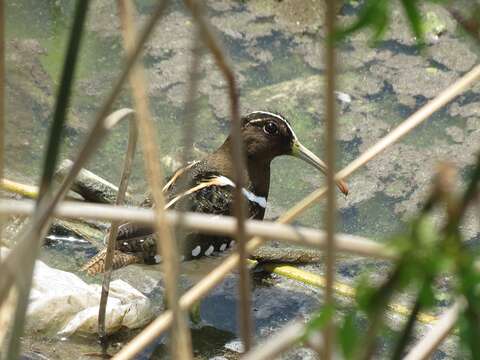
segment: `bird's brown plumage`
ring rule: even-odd
[[[270,163],[276,157],[282,155],[294,155],[304,159],[325,172],[324,163],[300,144],[290,124],[281,115],[257,110],[242,118],[242,136],[245,152],[245,165],[242,178],[246,187],[242,190],[248,201],[249,218],[260,220],[264,218],[270,183]],[[221,146],[202,160],[194,162],[176,171],[164,187],[168,209],[226,215],[232,215],[233,191],[234,165],[232,161],[232,143],[230,135]],[[119,227],[117,239],[117,251],[137,255],[147,262],[158,260],[155,242],[152,237],[154,230],[149,226],[126,223]],[[180,247],[185,258],[189,259],[211,254],[216,251],[223,251],[230,245],[231,239],[224,236],[214,236],[195,233],[186,233]],[[345,194],[348,190],[344,182],[338,182],[338,186]],[[151,206],[148,198],[143,205]],[[100,260],[96,259],[97,268]],[[302,152],[300,157],[298,151]]]

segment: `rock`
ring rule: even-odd
[[[422,96],[428,98],[432,98],[454,81],[457,77],[456,73],[437,70],[430,67],[417,57],[400,54],[391,58],[383,64],[375,64],[370,67],[369,71],[376,76],[384,79],[391,84],[396,94],[415,96]]]
[[[460,128],[456,126],[451,126],[447,128],[446,129],[446,133],[451,137],[454,142],[458,143],[462,143],[464,140],[464,131]]]
[[[466,118],[475,117],[480,113],[480,103],[475,101],[467,104],[461,104],[461,105],[457,102],[454,103],[448,108],[448,112],[452,117],[459,116]]]
[[[325,9],[323,1],[317,0],[309,0],[300,2],[293,0],[286,0],[282,1],[271,2],[255,1],[250,1],[246,3],[248,10],[258,16],[263,18],[274,17],[275,22],[285,32],[298,35],[308,33],[313,34],[317,34],[322,27]]]
[[[462,73],[471,69],[477,62],[477,55],[471,50],[471,46],[457,39],[444,37],[436,44],[428,49],[428,52],[433,60],[445,66],[449,69]]]

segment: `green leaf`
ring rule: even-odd
[[[308,337],[311,333],[312,332],[322,330],[330,319],[331,319],[334,313],[334,307],[331,305],[325,305],[320,311],[315,314],[309,322],[306,327],[306,330],[305,337]]]
[[[422,46],[424,45],[424,33],[422,17],[420,12],[418,8],[418,0],[401,0],[404,9],[412,30],[416,37],[417,41],[417,45]]]
[[[363,28],[371,27],[374,32],[374,40],[378,40],[385,30],[389,19],[389,13],[388,0],[366,0],[360,12],[358,18],[353,24],[342,29],[339,27],[335,36],[335,40],[342,40],[347,36]]]
[[[345,318],[342,326],[339,330],[338,336],[341,348],[345,359],[353,359],[355,354],[357,353],[357,346],[359,342],[359,333],[356,324],[357,317],[355,313],[349,313]]]
[[[57,162],[62,137],[62,133],[70,100],[71,91],[73,86],[73,81],[76,67],[79,56],[79,52],[82,36],[84,32],[84,27],[89,1],[78,0],[77,3],[74,20],[70,34],[69,43],[64,62],[60,84],[57,93],[54,115],[49,137],[46,156],[44,160],[43,171],[39,192],[39,201],[48,189],[52,181]]]

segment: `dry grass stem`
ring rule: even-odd
[[[107,250],[105,260],[105,270],[102,285],[102,291],[100,300],[98,320],[98,330],[100,339],[103,346],[103,352],[106,354],[108,348],[106,338],[105,322],[106,320],[106,309],[110,285],[112,271],[113,257],[115,249],[119,221],[111,222],[111,226],[107,243]],[[129,121],[129,135],[126,155],[124,161],[123,168],[116,200],[116,205],[123,205],[125,201],[128,184],[132,168],[133,160],[135,153],[138,134],[137,126],[133,119]]]
[[[333,39],[335,31],[336,7],[335,0],[327,0],[326,5],[325,20],[327,39],[325,43],[326,51],[325,61],[326,75],[325,92],[326,144],[327,182],[327,205],[325,221],[325,226],[327,234],[326,265],[326,282],[325,305],[334,308],[334,290],[333,290],[335,274],[335,245],[336,207],[335,168],[336,154],[336,105],[335,92],[336,70],[336,45]],[[330,360],[332,356],[334,340],[334,324],[329,319],[325,325],[324,337],[323,358],[326,360]]]
[[[245,169],[245,160],[241,132],[241,122],[239,108],[239,97],[234,73],[232,67],[227,60],[225,53],[203,13],[203,9],[199,1],[189,0],[185,0],[186,5],[190,10],[199,30],[200,35],[206,46],[212,54],[219,69],[227,82],[230,105],[231,131],[232,141],[232,161],[234,165],[234,181],[236,185],[234,189],[234,212],[237,219],[237,231],[235,236],[237,241],[237,250],[240,258],[239,265],[239,284],[240,306],[239,316],[240,332],[244,347],[247,352],[252,346],[252,339],[251,334],[253,327],[253,319],[251,313],[251,296],[250,281],[247,261],[248,255],[246,250],[245,215],[247,210],[245,200],[242,191],[244,187],[244,182],[243,169]]]
[[[385,137],[359,157],[362,161],[355,160],[336,175],[336,179],[342,179],[349,175],[413,129],[430,115],[464,91],[480,77],[480,65],[479,64],[415,113]],[[238,254],[232,254],[227,258],[214,270],[185,293],[180,299],[180,305],[184,308],[191,306],[221,281],[231,271],[238,265]],[[170,326],[171,314],[166,312],[156,319],[139,334],[127,344],[115,355],[114,359],[128,359],[134,356],[150,343]],[[324,187],[309,195],[279,218],[279,223],[285,223],[292,221],[321,198],[326,192]],[[262,244],[262,238],[256,237],[247,242],[247,250],[251,251]]]
[[[460,312],[463,306],[463,301],[457,300],[439,319],[426,335],[416,344],[413,347],[410,351],[404,358],[404,360],[421,360],[430,358],[435,350],[443,341],[453,329],[457,321]]]
[[[4,167],[5,145],[4,143],[5,139],[5,105],[4,107],[5,101],[5,37],[4,4],[3,0],[0,0],[0,179],[3,179],[4,175]],[[0,240],[3,232],[3,226],[4,220],[0,215]],[[1,252],[0,254],[0,263],[1,261]]]
[[[156,134],[149,108],[145,74],[141,63],[136,63],[133,68],[129,79],[132,90],[142,142],[147,179],[150,187],[154,203],[154,209],[157,221],[155,222],[157,249],[162,255],[168,307],[172,310],[173,316],[172,347],[172,358],[185,359],[192,359],[191,339],[184,312],[178,305],[179,290],[178,286],[179,266],[180,261],[177,244],[173,232],[166,219],[165,212],[165,200],[163,192],[163,172],[160,165]],[[131,2],[126,0],[118,0],[118,5],[122,28],[122,33],[125,49],[130,55],[135,49],[135,27],[134,23],[135,11]]]
[[[80,218],[96,220],[121,222],[127,220],[139,223],[153,225],[155,219],[153,210],[149,209],[113,206],[115,205],[71,202],[62,202],[55,210],[53,216],[76,219]],[[245,225],[247,237],[257,236],[267,239],[274,239],[299,245],[304,245],[314,249],[324,250],[326,246],[326,236],[325,231],[298,226],[294,226],[266,221],[248,220]],[[235,218],[198,213],[183,213],[181,221],[179,212],[171,211],[166,211],[166,219],[172,227],[182,226],[188,230],[215,235],[225,235],[234,236],[236,229],[236,223]],[[336,238],[338,251],[357,255],[389,260],[396,260],[395,254],[386,246],[360,236],[337,233]],[[0,215],[5,214],[27,216],[34,211],[34,202],[30,200],[5,200],[0,203]]]

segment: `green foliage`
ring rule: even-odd
[[[391,5],[392,0],[365,0],[359,12],[357,19],[351,24],[345,27],[341,27],[337,30],[336,39],[341,40],[359,30],[366,28],[370,28],[373,32],[372,39],[374,43],[380,40],[387,29],[390,19],[390,14],[392,10]],[[399,0],[410,25],[411,30],[416,37],[417,45],[421,47],[424,45],[424,17],[419,8],[420,0]],[[430,0],[430,2],[440,2],[442,1]]]
[[[350,313],[345,316],[344,320],[338,331],[338,338],[340,345],[342,351],[345,359],[349,360],[354,358],[355,353],[356,355],[356,348],[358,347],[360,338],[359,330],[356,324],[358,319],[355,313]]]
[[[401,0],[403,7],[410,24],[411,29],[415,35],[417,39],[417,43],[422,46],[424,38],[424,33],[422,17],[419,10],[418,6],[419,0]]]
[[[323,329],[326,324],[332,317],[334,313],[334,308],[329,305],[325,305],[322,309],[315,314],[309,322],[306,328],[304,339],[308,338],[312,333]]]
[[[46,155],[44,161],[43,172],[40,186],[39,199],[45,194],[53,178],[56,167],[62,137],[62,133],[68,109],[75,71],[79,56],[78,57],[83,31],[88,8],[89,1],[77,1],[74,20],[70,36],[67,52],[65,57],[61,80],[56,99],[54,115],[49,137]]]
[[[371,27],[374,33],[373,38],[376,42],[384,33],[389,21],[389,0],[366,0],[364,3],[362,8],[359,13],[358,18],[355,22],[346,28],[337,30],[336,38],[340,40],[363,28]]]
[[[377,339],[381,337],[386,325],[383,319],[394,296],[405,291],[415,294],[413,305],[407,320],[399,334],[392,355],[392,359],[399,359],[403,356],[420,312],[432,308],[436,303],[435,280],[447,273],[452,274],[455,297],[465,299],[466,305],[460,319],[460,331],[461,341],[474,359],[480,359],[480,276],[480,272],[476,265],[475,255],[465,247],[460,230],[462,219],[469,205],[478,198],[480,183],[480,154],[466,190],[461,197],[453,197],[454,192],[447,178],[451,173],[447,171],[439,174],[439,178],[433,192],[418,216],[411,221],[409,229],[392,240],[391,245],[398,255],[398,259],[393,265],[390,273],[379,285],[371,285],[368,274],[364,274],[357,283],[356,305],[337,326],[337,339],[345,359],[369,359],[375,354]],[[308,324],[309,331],[314,331],[324,327],[327,316],[321,312]],[[435,225],[432,219],[432,212],[444,209],[446,220],[442,226]],[[358,319],[366,319],[366,328],[361,331],[357,328]]]

